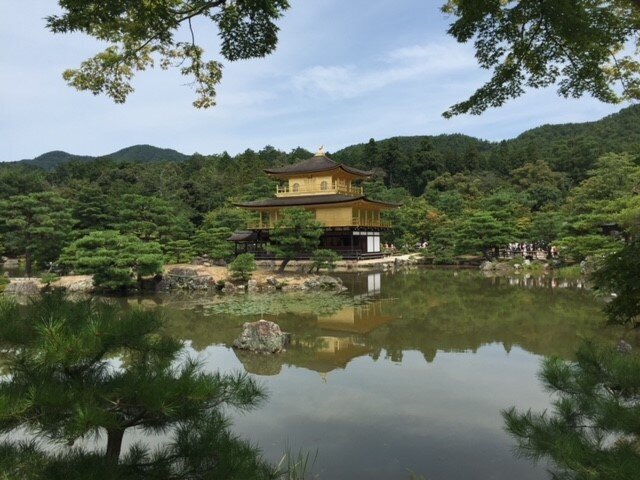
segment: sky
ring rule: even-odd
[[[502,107],[477,116],[466,115],[447,120],[441,114],[451,105],[466,98],[488,78],[488,72],[477,66],[471,45],[457,43],[445,33],[453,19],[439,11],[444,0],[291,0],[291,8],[279,22],[280,30],[278,50],[268,57],[225,64],[216,107],[203,111],[193,107],[194,92],[177,72],[154,70],[139,73],[134,82],[135,91],[124,104],[114,104],[109,98],[71,89],[60,74],[101,50],[105,46],[82,34],[55,35],[46,30],[44,17],[58,11],[55,0],[1,1],[0,12],[0,162],[31,158],[54,149],[80,155],[104,155],[135,144],[149,144],[190,154],[237,153],[270,145],[287,151],[299,146],[315,151],[321,144],[330,152],[355,143],[398,136],[462,133],[490,140],[508,139],[538,125],[596,120],[625,106],[603,104],[589,97],[568,100],[558,96],[553,88],[532,91]],[[196,39],[212,57],[220,60],[218,39],[214,27],[203,22],[196,22]]]

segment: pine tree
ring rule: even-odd
[[[534,460],[551,459],[555,467],[555,478],[578,480],[636,480],[640,471],[640,356],[636,353],[624,353],[611,348],[597,346],[588,342],[579,349],[576,362],[567,362],[554,357],[545,360],[540,376],[546,388],[553,392],[556,398],[553,402],[553,413],[518,412],[513,408],[504,412],[507,431],[517,439],[519,453]]]
[[[200,255],[206,255],[215,260],[226,259],[233,254],[233,248],[231,242],[227,239],[233,234],[231,230],[225,227],[200,228],[196,233],[193,243],[196,253]]]
[[[310,253],[318,247],[323,230],[322,224],[314,219],[313,213],[307,211],[299,208],[292,208],[284,211],[282,217],[274,226],[270,233],[270,244],[268,248],[270,252],[274,253],[277,257],[283,259],[278,271],[283,272],[288,262],[297,256],[302,253]]]
[[[640,239],[637,238],[621,249],[607,256],[604,260],[602,266],[592,275],[596,288],[607,293],[616,293],[615,297],[606,305],[605,310],[611,323],[622,324],[637,326],[640,322],[640,265]]]
[[[113,206],[113,228],[125,234],[132,234],[146,242],[155,241],[165,244],[172,240],[185,239],[190,228],[188,220],[170,203],[162,198],[151,196],[145,196],[134,194],[125,194]]]
[[[640,354],[622,340],[615,348],[586,341],[579,350],[573,363],[554,357],[545,359],[540,377],[545,387],[555,395],[552,413],[517,412],[514,407],[502,413],[508,430],[516,439],[521,454],[534,460],[551,460],[555,468],[554,478],[577,480],[636,480],[640,471]],[[618,252],[609,255],[594,276],[597,287],[609,291],[614,288],[619,295],[605,309],[611,323],[624,323],[638,317],[640,301],[640,290],[637,285],[640,254],[639,242],[633,242]]]
[[[322,269],[326,269],[329,271],[333,271],[336,266],[336,262],[340,261],[342,258],[338,253],[332,250],[328,249],[318,249],[313,252],[311,259],[313,263],[309,271],[310,274],[315,269],[317,273]]]
[[[251,278],[252,274],[256,269],[255,256],[250,253],[244,253],[239,255],[229,264],[229,268],[232,278],[246,282]]]
[[[31,276],[35,262],[41,269],[48,263],[57,260],[60,253],[70,239],[71,229],[74,223],[68,202],[54,191],[15,196],[11,197],[0,205],[0,232],[4,232],[4,236],[7,249],[13,253],[25,256],[27,276]]]
[[[20,429],[51,442],[44,447],[12,441],[10,435],[0,448],[0,469],[4,478],[11,479],[155,479],[259,479],[272,477],[272,468],[263,462],[255,449],[229,432],[229,423],[220,409],[224,406],[245,410],[255,408],[265,395],[252,379],[243,374],[231,375],[204,372],[196,360],[183,358],[181,343],[161,333],[162,321],[157,311],[125,310],[94,300],[75,302],[67,301],[59,294],[49,294],[23,308],[6,300],[0,301],[0,344],[3,349],[4,374],[0,382],[0,433],[9,434]],[[146,434],[171,433],[173,438],[153,451],[148,447],[138,443],[122,453],[122,443],[126,432],[134,428]],[[68,448],[83,439],[97,437],[98,442],[106,440],[101,449],[90,451],[82,447]],[[60,446],[56,453],[47,447]]]
[[[74,242],[65,249],[60,260],[62,264],[70,266],[78,273],[92,274],[95,286],[111,290],[122,290],[133,286],[137,283],[140,288],[144,277],[162,273],[163,263],[163,253],[159,244],[155,242],[144,242],[132,235],[123,235],[117,232],[108,230],[94,232]]]

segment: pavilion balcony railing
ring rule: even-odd
[[[383,227],[388,228],[392,226],[390,220],[380,219],[368,219],[352,218],[352,226],[363,227]]]
[[[365,219],[353,218],[351,225],[345,224],[346,225],[333,224],[325,225],[328,227],[345,227],[349,226],[358,227],[373,227],[390,228],[392,225],[389,220],[381,219]],[[249,230],[270,229],[274,228],[274,222],[270,222],[265,220],[256,220],[247,222],[247,227]]]
[[[253,221],[249,221],[247,224],[247,228],[250,230],[267,229],[272,228],[272,226],[268,221],[264,221],[257,220]]]
[[[360,196],[364,195],[364,191],[362,187],[350,186],[333,182],[331,185],[327,184],[325,189],[321,188],[321,185],[314,185],[310,186],[300,185],[296,188],[291,185],[276,186],[276,196],[292,196],[314,194],[339,194],[356,196]]]

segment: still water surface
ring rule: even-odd
[[[322,479],[407,479],[412,472],[429,480],[482,479],[549,479],[545,465],[534,465],[513,455],[513,440],[504,432],[500,411],[513,405],[538,410],[549,407],[549,397],[536,377],[543,356],[554,355],[569,359],[584,337],[622,338],[637,344],[624,330],[602,326],[601,304],[587,291],[556,280],[484,278],[475,272],[419,270],[392,274],[356,274],[343,277],[350,291],[345,295],[282,294],[239,296],[220,304],[220,297],[167,296],[133,300],[129,303],[157,303],[167,316],[171,333],[185,340],[208,368],[226,371],[245,370],[255,376],[270,393],[268,401],[253,412],[233,415],[235,432],[259,444],[267,458],[276,462],[285,450],[319,452],[313,471]],[[293,335],[293,344],[285,354],[260,357],[229,348],[244,322],[261,318],[273,320]]]

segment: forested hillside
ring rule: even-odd
[[[481,170],[504,174],[527,163],[544,160],[555,170],[568,174],[573,181],[581,181],[599,156],[608,152],[621,152],[640,153],[640,105],[635,105],[595,122],[543,126],[527,131],[513,139],[500,142],[489,142],[458,134],[450,135],[399,137],[348,147],[335,153],[334,159],[364,167],[379,167],[394,173],[394,184],[411,189],[413,194],[419,194],[426,181],[436,175],[446,172],[453,174],[460,172]],[[409,179],[408,172],[423,180]]]
[[[42,168],[46,170],[52,170],[59,165],[73,161],[85,162],[89,162],[104,158],[108,158],[117,161],[127,161],[144,163],[162,161],[185,161],[189,156],[171,149],[164,149],[148,145],[135,145],[101,157],[75,155],[62,151],[52,151],[41,155],[33,159],[26,159],[15,163],[24,163]]]
[[[329,155],[339,161],[373,170],[374,178],[364,184],[368,197],[402,203],[402,207],[388,214],[394,226],[383,239],[405,249],[425,240],[430,243],[429,254],[438,262],[455,262],[458,255],[489,252],[512,241],[558,245],[565,256],[574,260],[617,247],[619,239],[602,235],[604,225],[614,225],[623,237],[633,234],[640,226],[640,106],[634,106],[594,123],[538,127],[506,142],[492,143],[461,135],[452,135],[394,138],[353,146]],[[131,246],[139,242],[164,256],[165,261],[187,260],[197,254],[208,254],[217,258],[226,258],[231,253],[226,239],[234,229],[245,228],[249,214],[232,206],[234,201],[273,197],[276,183],[261,172],[263,168],[290,163],[312,156],[312,152],[299,148],[287,153],[268,146],[257,152],[249,150],[233,157],[227,154],[184,156],[178,153],[143,146],[133,147],[103,158],[70,158],[59,152],[53,168],[41,168],[36,161],[0,164],[0,250],[11,256],[26,255],[37,269],[64,262],[64,253],[75,240],[109,242],[117,251],[124,235]]]
[[[546,160],[553,169],[567,173],[575,180],[582,179],[597,157],[606,152],[640,152],[640,106],[631,106],[595,122],[541,126],[527,131],[513,139],[500,142],[491,142],[460,134],[447,134],[432,136],[395,137],[383,140],[350,146],[333,153],[332,157],[337,161],[363,167],[379,167],[393,172],[398,186],[412,187],[401,178],[409,170],[419,177],[432,178],[434,173],[484,170],[504,174],[513,169],[536,160]],[[73,161],[91,161],[107,158],[116,161],[139,162],[144,163],[166,161],[178,162],[187,160],[189,156],[171,149],[164,149],[148,145],[135,145],[101,157],[75,155],[60,151],[48,152],[33,159],[20,162],[50,170],[61,164]]]

